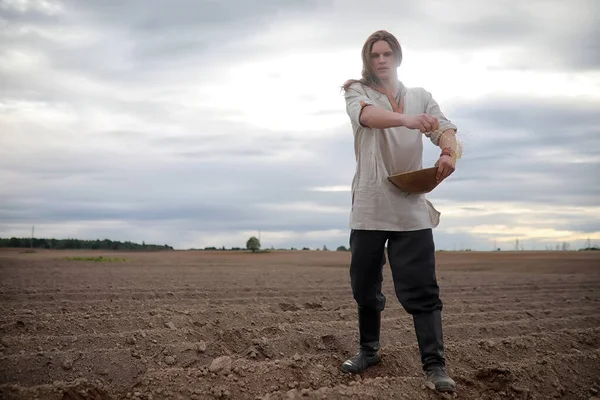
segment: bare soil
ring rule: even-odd
[[[388,264],[385,270],[384,292],[388,300],[382,323],[382,363],[359,377],[341,373],[339,365],[357,350],[358,333],[356,309],[349,283],[349,252],[302,251],[265,253],[184,251],[145,253],[73,251],[38,251],[34,254],[15,249],[0,251],[0,399],[217,399],[432,399],[445,398],[425,387],[412,320],[395,298]],[[438,277],[441,288],[448,371],[459,387],[454,397],[462,399],[592,399],[600,393],[600,254],[593,252],[443,252],[437,253]],[[124,261],[101,262],[68,260],[72,257],[122,257]]]

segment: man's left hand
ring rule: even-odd
[[[455,169],[455,165],[451,156],[446,155],[442,155],[438,160],[435,165],[438,169],[436,175],[437,182],[439,183],[449,176],[453,173]]]

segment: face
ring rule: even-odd
[[[396,69],[397,68],[394,53],[390,46],[386,41],[381,40],[374,43],[370,55],[370,61],[372,70],[380,80],[387,80],[394,77]]]

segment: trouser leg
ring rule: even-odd
[[[441,312],[443,306],[439,293],[435,270],[435,250],[431,229],[424,230],[394,233],[390,238],[388,246],[389,256],[396,296],[405,310],[412,315],[421,353],[423,368],[434,365],[445,366],[442,337]]]
[[[350,267],[350,274],[353,296],[359,308],[380,311],[384,311],[386,299],[382,292],[383,272],[383,266],[385,262],[385,245],[388,236],[388,232],[378,231],[353,230],[350,235],[351,260]]]
[[[385,307],[385,297],[382,292],[383,271],[382,270],[385,263],[384,251],[388,233],[377,231],[362,231],[352,230],[350,237],[351,258],[350,271],[351,285],[354,298],[357,304],[358,310],[359,340],[359,353],[342,364],[342,370],[353,373],[360,373],[370,366],[378,363],[380,359],[378,353],[380,346],[380,339],[381,313]]]
[[[445,361],[441,312],[444,305],[440,298],[435,269],[435,248],[432,229],[395,233],[390,236],[388,246],[389,259],[397,298],[405,310],[412,315],[423,368],[427,373],[427,378],[435,387],[439,391],[455,391],[455,383],[445,372]]]
[[[439,295],[439,287],[437,281],[435,267],[435,248],[431,229],[414,231],[396,232],[390,236],[388,244],[388,256],[391,269],[396,296],[405,310],[412,315],[442,310],[443,305]]]

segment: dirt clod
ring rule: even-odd
[[[231,368],[232,362],[232,358],[228,356],[222,356],[213,360],[209,367],[209,371],[215,373],[221,371],[229,371]]]
[[[164,360],[166,365],[171,366],[175,364],[176,362],[176,358],[173,356],[166,356]]]
[[[64,370],[71,370],[73,367],[73,360],[69,359],[65,359],[62,363],[61,365]]]
[[[195,347],[197,352],[199,353],[203,353],[206,352],[207,348],[207,344],[205,341],[201,341],[197,343],[196,343]]]

